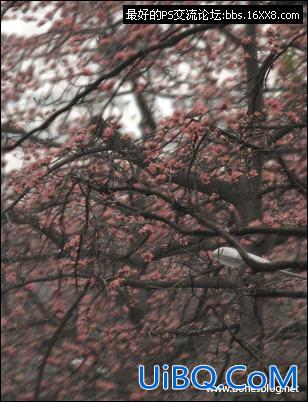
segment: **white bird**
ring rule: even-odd
[[[212,254],[213,259],[224,265],[228,267],[237,268],[245,266],[245,263],[237,249],[230,247],[221,247],[214,250]],[[262,263],[269,263],[270,261],[266,259],[250,253],[247,253],[251,259],[257,262]],[[279,271],[284,273],[284,274],[306,280],[306,278],[302,276],[295,273],[284,270]]]
[[[243,266],[246,264],[245,263],[242,258],[237,249],[230,247],[221,247],[213,251],[212,255],[214,259],[218,261],[223,265],[234,268],[238,268]],[[264,258],[248,253],[249,257],[256,261],[256,262],[263,263],[269,263],[270,261]]]

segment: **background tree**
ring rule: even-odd
[[[305,281],[306,119],[304,86],[306,63],[306,28],[302,25],[122,25],[122,2],[43,2],[3,1],[1,5],[4,25],[12,21],[32,28],[28,36],[2,32],[2,145],[7,161],[14,155],[22,160],[22,168],[5,172],[2,218],[3,400],[205,400],[204,392],[190,389],[181,393],[157,390],[146,394],[137,385],[137,365],[143,364],[149,369],[155,364],[184,364],[190,367],[205,363],[217,368],[222,382],[225,369],[233,363],[247,364],[250,370],[265,369],[275,363],[284,371],[293,363],[299,366],[300,394],[261,396],[273,400],[306,400],[305,374],[306,350],[303,340],[305,327]],[[212,260],[212,250],[224,245],[236,248],[247,265],[243,268],[225,268]],[[133,131],[125,114],[134,109],[139,117],[139,129]],[[266,257],[271,263],[263,264],[252,260],[247,251]],[[232,394],[207,394],[208,399],[232,400]],[[256,395],[243,395],[244,400],[255,400]]]

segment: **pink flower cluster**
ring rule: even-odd
[[[123,286],[124,282],[125,284],[125,279],[121,278],[117,278],[115,279],[109,283],[109,289],[111,290],[115,290],[122,286]]]
[[[154,257],[154,256],[151,252],[147,251],[143,253],[142,256],[143,260],[148,263],[152,261]]]
[[[114,133],[114,129],[110,127],[106,127],[104,131],[103,136],[104,141],[108,142],[110,140]]]
[[[143,234],[147,234],[151,235],[154,231],[154,229],[152,225],[148,224],[144,225],[139,231],[139,233],[143,235]]]

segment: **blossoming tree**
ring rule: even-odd
[[[3,400],[184,400],[205,400],[204,392],[188,389],[179,393],[169,390],[142,391],[138,385],[138,364],[146,365],[149,383],[154,364],[213,365],[223,382],[224,369],[235,363],[246,364],[250,370],[265,369],[270,364],[277,364],[283,373],[292,364],[298,364],[300,389],[297,400],[305,400],[305,350],[302,340],[305,324],[305,218],[306,126],[304,85],[306,48],[306,33],[303,25],[154,25],[122,25],[122,3],[117,1],[48,2],[2,1],[2,24],[24,24],[25,36],[4,29],[2,35],[2,143],[3,155],[2,242],[2,326]],[[212,258],[212,250],[227,245],[237,250],[245,263],[241,268],[224,267]],[[132,131],[125,116],[127,109],[135,111],[138,128]],[[230,394],[206,394],[209,399],[229,400]],[[7,169],[13,157],[23,163],[18,169]],[[252,259],[250,252],[265,257],[271,262],[261,263]],[[244,400],[254,400],[254,396],[244,394]],[[271,399],[283,400],[281,395],[271,395]]]

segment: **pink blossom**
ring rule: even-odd
[[[108,142],[110,140],[114,133],[114,129],[110,127],[108,127],[104,129],[103,136],[104,141]]]
[[[24,286],[26,290],[30,291],[34,291],[36,288],[36,284],[32,283],[29,283]]]
[[[145,251],[142,255],[144,261],[148,263],[152,261],[154,257],[154,256],[151,252],[147,251],[146,253]]]
[[[152,234],[154,231],[154,229],[152,225],[148,224],[147,224],[144,226],[140,229],[139,228],[139,233],[142,234]]]
[[[117,278],[113,280],[109,283],[109,289],[114,290],[112,289],[117,289],[122,286],[123,286],[124,282],[125,284],[125,279],[121,278]]]
[[[252,169],[248,171],[248,175],[251,177],[255,177],[259,175],[257,171],[254,169]]]

